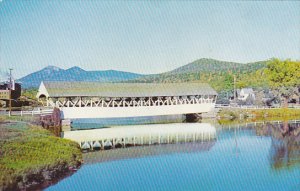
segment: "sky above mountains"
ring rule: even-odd
[[[177,1],[152,2],[140,1],[36,1],[16,1],[0,0],[0,9],[1,38],[0,45],[0,80],[4,77],[9,68],[14,68],[15,77],[19,78],[33,72],[41,69],[48,65],[54,65],[65,69],[74,66],[78,66],[86,70],[107,70],[111,69],[145,74],[169,71],[183,65],[203,57],[244,63],[268,59],[274,57],[283,58],[300,59],[300,1],[270,2],[256,1],[239,2]]]

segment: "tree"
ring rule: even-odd
[[[239,90],[240,89],[247,87],[247,86],[246,82],[242,81],[238,81],[236,84],[236,86]]]
[[[267,75],[269,82],[271,88],[276,91],[281,98],[283,98],[284,102],[284,107],[287,107],[289,98],[294,94],[298,92],[298,88],[300,85],[300,63],[299,61],[295,61],[287,60],[282,61],[278,59],[272,59],[268,64],[266,69],[265,70],[265,74]]]
[[[228,74],[226,74],[224,81],[224,89],[225,91],[229,91],[233,90],[234,86],[233,81],[234,81],[234,77],[232,75]]]

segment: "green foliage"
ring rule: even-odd
[[[223,108],[219,113],[218,116],[222,119],[232,119],[232,115],[237,117],[241,115],[245,118],[250,118],[253,120],[264,120],[266,119],[271,120],[275,120],[292,119],[296,119],[300,117],[300,110],[298,109],[288,108],[268,109],[227,109]]]
[[[286,60],[282,61],[278,59],[273,59],[268,63],[267,68],[265,71],[269,80],[270,80],[270,85],[272,88],[276,88],[287,87],[287,88],[294,87],[298,85],[300,85],[300,62],[290,61],[292,60]]]
[[[300,116],[300,110],[298,109],[278,108],[280,109],[274,109],[258,110],[252,111],[252,114],[259,118],[262,117],[264,118],[269,117],[285,117],[296,116]]]
[[[285,100],[285,105],[287,105],[287,101],[296,91],[297,93],[297,89],[300,85],[300,63],[299,61],[295,61],[287,60],[282,61],[278,59],[272,59],[268,64],[266,69],[265,70],[266,76],[268,77],[269,83],[271,88],[277,92],[278,92],[279,96],[283,97]]]
[[[75,165],[76,160],[73,160],[73,154],[78,152],[76,143],[63,139],[61,139],[51,136],[46,137],[42,135],[30,137],[22,140],[16,139],[13,141],[6,142],[2,147],[3,151],[2,156],[0,161],[0,165],[5,167],[17,173],[22,172],[29,171],[33,168],[48,166],[55,166],[56,164],[64,161],[70,165],[70,166]],[[40,133],[35,131],[34,133]],[[20,141],[22,143],[20,146]]]
[[[236,83],[236,88],[241,89],[247,87],[247,86],[246,82],[242,81],[240,81]]]
[[[31,88],[29,89],[23,89],[22,92],[22,96],[23,96],[32,100],[37,100],[36,96],[38,91],[38,89],[36,88]]]
[[[133,82],[147,82],[166,83],[189,82],[202,82],[210,84],[215,90],[219,92],[224,91],[233,91],[233,75],[236,75],[237,88],[248,87],[268,87],[268,83],[265,79],[264,72],[263,72],[267,65],[267,62],[259,62],[244,64],[230,62],[226,62],[209,59],[201,59],[194,62],[179,68],[170,72],[167,72],[162,74],[150,75],[130,81]]]
[[[265,67],[266,63],[265,62],[261,62],[249,63],[245,64],[232,62],[221,61],[212,59],[203,58],[178,68],[168,73],[184,73],[205,72],[210,72],[214,73],[216,72],[235,73],[250,72],[255,71],[264,67]]]
[[[226,76],[225,74],[224,86],[224,90],[227,91],[232,90],[234,86],[234,77],[232,75],[228,74]]]
[[[233,75],[229,74],[225,72],[212,72],[210,73],[209,72],[205,73],[173,74],[172,75],[168,74],[152,76],[147,78],[139,79],[132,81],[135,82],[147,82],[166,83],[189,82],[202,82],[210,84],[216,91],[220,92],[226,90],[226,91],[233,90]],[[257,74],[256,71],[249,73],[240,73],[236,75],[237,88],[250,87],[268,87],[268,84],[260,70]]]

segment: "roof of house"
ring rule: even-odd
[[[203,83],[112,83],[90,82],[42,82],[39,89],[38,96],[43,94],[52,97],[72,97],[76,96],[87,97],[93,96],[108,97],[141,97],[164,96],[173,96],[196,95],[217,95],[217,92],[207,84]]]
[[[241,93],[242,92],[245,94],[253,94],[254,92],[252,88],[245,88],[241,89]]]

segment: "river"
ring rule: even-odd
[[[84,153],[84,164],[77,172],[70,176],[47,188],[48,191],[57,190],[205,190],[259,190],[263,191],[268,190],[300,190],[300,123],[284,123],[246,124],[220,125],[216,123],[209,124],[215,129],[216,135],[215,139],[184,142],[172,144],[159,144],[144,146],[129,147]],[[181,123],[182,128],[188,127],[188,123]],[[155,124],[159,126],[163,127],[167,124]],[[285,130],[288,125],[288,131]]]

